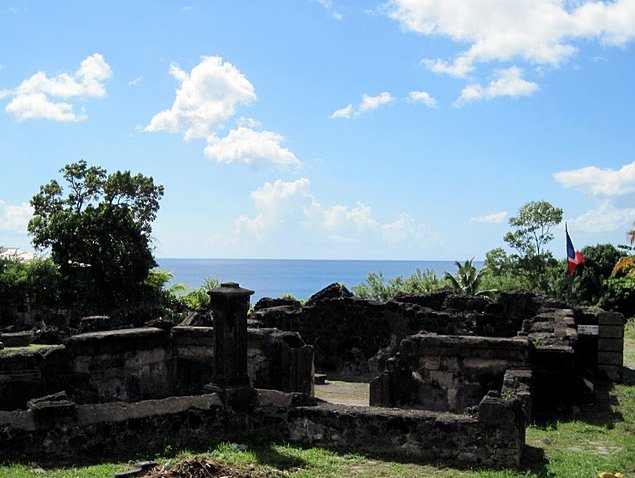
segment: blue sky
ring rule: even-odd
[[[529,200],[546,200],[563,209],[576,248],[599,243],[622,243],[635,218],[635,0],[592,2],[578,0],[407,0],[355,2],[330,0],[74,2],[0,1],[0,244],[30,249],[26,226],[30,216],[29,199],[66,164],[82,159],[110,170],[129,170],[152,176],[166,191],[154,230],[157,257],[378,259],[482,259],[486,251],[502,245],[509,219]],[[559,257],[565,254],[563,230],[558,229],[552,248]]]

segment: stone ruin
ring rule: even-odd
[[[480,297],[461,297],[444,290],[422,296],[400,296],[384,304],[355,298],[344,288],[335,284],[314,295],[304,306],[293,300],[261,299],[248,317],[250,291],[230,282],[210,291],[213,326],[159,327],[85,332],[67,338],[63,344],[30,350],[0,352],[0,460],[75,463],[161,450],[166,446],[207,449],[210,443],[258,433],[274,439],[304,444],[477,465],[513,467],[519,465],[523,453],[525,430],[533,415],[571,404],[572,397],[602,377],[621,380],[624,319],[620,314],[589,310],[573,310],[557,302],[525,293],[504,293],[495,301]],[[370,383],[370,407],[337,406],[314,398],[314,363],[317,370],[335,376],[366,378]],[[0,340],[8,347],[30,343],[32,333],[2,334]],[[91,318],[83,322],[84,331],[104,328],[105,318]]]

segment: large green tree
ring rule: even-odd
[[[106,170],[97,166],[90,166],[83,160],[66,166],[60,170],[64,180],[63,186],[55,179],[44,185],[31,201],[34,213],[27,230],[32,234],[34,247],[40,250],[49,249],[53,260],[59,265],[61,274],[65,281],[65,298],[70,304],[85,308],[85,312],[109,312],[113,309],[123,308],[143,292],[142,287],[151,268],[156,266],[152,253],[151,240],[152,223],[156,217],[160,200],[164,192],[163,186],[155,185],[153,179],[139,174],[133,175],[128,171],[108,174]]]
[[[509,223],[513,229],[504,236],[504,240],[514,252],[508,255],[501,247],[490,251],[486,255],[486,267],[494,278],[508,276],[513,278],[513,282],[530,289],[546,291],[548,287],[549,277],[549,269],[557,264],[550,251],[546,250],[546,246],[553,238],[553,228],[562,222],[563,211],[546,201],[532,201],[522,206],[517,215],[510,218]]]

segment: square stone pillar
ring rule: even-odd
[[[219,393],[225,404],[234,408],[244,408],[248,406],[253,392],[249,379],[247,365],[247,315],[249,307],[249,298],[255,292],[239,287],[238,283],[226,282],[219,287],[208,291],[213,316],[215,337],[215,351],[214,356],[215,370],[212,382],[206,388],[211,391]]]

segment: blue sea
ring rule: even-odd
[[[349,289],[363,282],[371,272],[381,272],[386,279],[398,276],[410,276],[418,268],[423,271],[431,268],[440,278],[447,271],[454,274],[456,267],[453,261],[387,261],[365,260],[285,260],[263,259],[157,259],[160,268],[172,272],[174,276],[173,282],[185,284],[189,288],[199,288],[205,278],[215,278],[225,282],[230,281],[239,283],[241,287],[256,291],[251,300],[253,304],[261,297],[279,297],[285,294],[291,294],[300,299],[305,299],[334,282],[342,283]],[[482,264],[474,262],[478,268]]]

